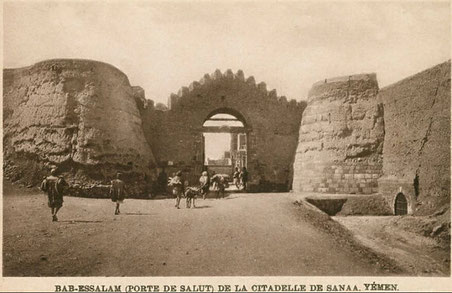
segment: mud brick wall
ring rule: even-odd
[[[168,103],[169,111],[158,110],[154,107],[147,108],[142,114],[145,134],[159,164],[166,165],[170,174],[178,170],[183,170],[191,184],[196,184],[203,166],[203,154],[202,127],[206,119],[215,113],[227,113],[235,116],[244,122],[247,134],[248,156],[248,168],[250,175],[249,187],[251,191],[275,190],[288,190],[292,179],[292,169],[298,134],[299,125],[304,105],[293,100],[289,101],[284,97],[277,96],[276,90],[268,91],[264,82],[257,84],[252,76],[246,78],[240,69],[236,74],[229,70],[223,73],[217,69],[213,74],[206,74],[199,82],[195,81],[188,87],[181,88],[179,92],[170,96]],[[172,166],[167,166],[168,162],[172,162]]]
[[[385,88],[380,91],[379,96],[383,100],[385,115],[385,133],[383,170],[384,175],[379,181],[379,190],[385,197],[389,206],[394,210],[395,197],[400,191],[407,197],[409,206],[408,212],[420,215],[431,214],[440,209],[450,205],[450,81],[450,61],[424,71]]]
[[[115,175],[116,171],[122,171],[131,185],[131,194],[144,192],[145,179],[153,176],[155,160],[143,133],[141,117],[137,102],[142,94],[138,88],[132,88],[126,75],[113,66],[99,62],[84,60],[49,60],[24,68],[4,70],[3,96],[4,116],[3,124],[4,130],[4,163],[5,176],[14,181],[19,178],[27,184],[38,184],[44,175],[48,175],[50,166],[57,166],[72,186],[80,186],[80,190],[88,190],[95,185],[106,183]]]
[[[378,85],[375,74],[363,74],[324,80],[315,84],[309,92],[308,103],[302,118],[299,134],[299,141],[294,166],[294,180],[293,185],[294,191],[311,191],[329,193],[364,193],[368,194],[378,192],[378,179],[381,175],[382,163],[382,148],[384,133],[383,108],[377,99]]]

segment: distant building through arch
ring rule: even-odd
[[[231,133],[231,144],[238,144],[236,149],[234,145],[227,156],[232,157],[239,166],[246,166],[249,172],[249,191],[288,191],[292,182],[294,160],[300,121],[305,104],[293,100],[287,101],[286,97],[278,97],[275,90],[267,91],[266,84],[262,82],[257,84],[252,76],[246,78],[240,69],[236,74],[229,70],[223,73],[217,69],[212,75],[206,74],[199,82],[195,81],[187,87],[182,87],[177,94],[170,94],[167,111],[156,111],[145,115],[150,118],[144,124],[145,134],[160,165],[167,165],[168,160],[173,163],[170,172],[181,169],[190,182],[196,183],[200,173],[205,167],[205,157],[204,152],[205,142],[204,133],[216,133],[227,132]],[[226,118],[235,123],[241,122],[244,126],[214,126],[218,122],[227,122]],[[220,114],[234,117],[215,116]]]

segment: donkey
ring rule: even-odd
[[[195,204],[195,200],[197,196],[201,194],[201,188],[195,187],[187,187],[185,190],[184,194],[186,198],[186,204],[187,208],[189,208],[191,207],[191,203],[193,203],[193,208],[196,208]]]

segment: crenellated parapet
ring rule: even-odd
[[[157,160],[163,166],[170,161],[173,172],[179,169],[186,170],[185,177],[191,182],[198,182],[200,170],[204,168],[203,153],[203,132],[207,130],[204,126],[205,121],[216,114],[227,114],[232,115],[241,120],[245,127],[241,130],[247,135],[247,166],[250,174],[249,185],[249,190],[257,191],[261,190],[289,190],[289,185],[291,181],[293,160],[295,153],[301,118],[306,107],[306,101],[288,100],[286,96],[279,95],[275,89],[269,89],[265,82],[257,81],[254,76],[246,76],[241,69],[234,72],[230,69],[223,71],[218,70],[204,74],[200,80],[194,81],[171,94],[168,99],[168,111],[150,111],[144,128],[149,130],[147,136]]]
[[[198,81],[194,81],[188,86],[183,86],[178,90],[177,94],[173,93],[168,97],[168,109],[175,109],[179,103],[183,101],[186,98],[190,97],[197,92],[208,87],[221,85],[238,87],[248,91],[253,91],[266,100],[264,101],[267,103],[272,101],[280,106],[290,107],[298,110],[303,107],[303,103],[300,103],[293,99],[289,100],[284,96],[278,96],[276,89],[268,90],[266,82],[261,82],[257,83],[254,76],[245,77],[244,71],[238,70],[235,74],[231,69],[227,69],[223,74],[218,68],[213,73],[209,74],[207,73]]]

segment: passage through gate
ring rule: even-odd
[[[203,124],[204,168],[216,173],[221,174],[232,175],[235,168],[240,169],[247,166],[247,135],[244,123],[242,120],[233,115],[226,113],[215,113],[217,114],[210,115]]]

